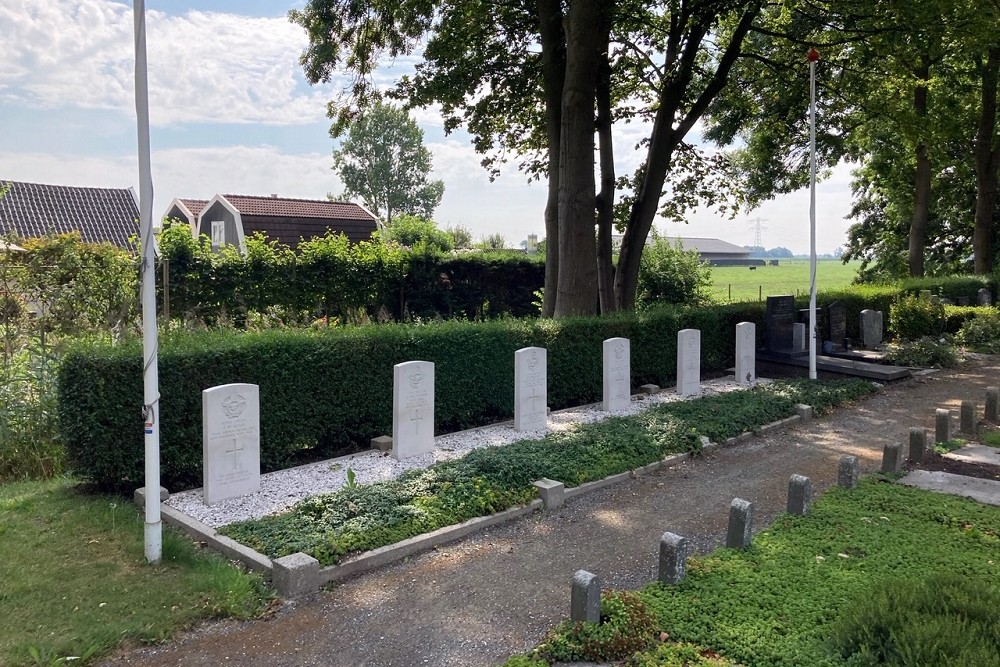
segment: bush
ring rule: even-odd
[[[639,303],[647,306],[656,303],[664,303],[701,305],[711,301],[711,269],[707,263],[701,261],[697,250],[685,251],[679,239],[673,245],[667,238],[655,237],[653,243],[645,248],[641,256],[638,283]]]
[[[536,654],[550,662],[590,661],[599,662],[624,659],[651,646],[656,638],[657,622],[637,594],[624,591],[604,591],[601,597],[601,623],[565,622],[547,635],[536,650]]]
[[[897,337],[906,340],[913,340],[929,336],[935,336],[943,333],[945,322],[945,310],[943,305],[939,303],[933,303],[929,300],[920,296],[904,295],[897,299],[890,309],[889,322],[889,331]]]
[[[894,579],[883,580],[845,607],[832,627],[832,639],[841,654],[853,664],[898,666],[947,665],[958,667],[979,667],[985,665],[1000,665],[1000,590],[954,573],[933,576],[921,581]]]
[[[889,343],[886,347],[885,352],[886,359],[895,365],[926,368],[931,367],[951,368],[958,364],[958,357],[954,349],[946,339],[927,336],[913,341],[903,340]]]
[[[977,316],[964,322],[956,334],[956,342],[979,351],[995,354],[1000,352],[1000,312],[993,308],[988,309],[982,308],[977,308]]]

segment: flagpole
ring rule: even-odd
[[[816,107],[815,86],[816,74],[816,63],[819,58],[819,53],[815,48],[811,48],[807,54],[810,72],[810,115],[809,120],[810,142],[810,290],[809,317],[809,378],[813,380],[817,379],[817,328],[816,305],[816,266],[817,262],[816,253],[816,129],[815,125]]]
[[[155,296],[155,256],[153,244],[152,221],[153,186],[151,177],[145,15],[144,0],[134,0],[135,62],[135,99],[138,133],[140,236],[142,254],[141,271],[141,294],[143,345],[144,430],[145,452],[145,558],[150,563],[159,563],[162,553],[162,530],[160,506],[159,417],[157,330]]]

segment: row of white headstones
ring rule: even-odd
[[[203,390],[203,499],[207,505],[260,491],[260,469],[259,386],[252,384],[227,384]],[[394,365],[392,456],[400,460],[432,452],[434,448],[435,365],[428,361],[410,361]],[[539,347],[528,347],[516,351],[514,357],[514,430],[544,432],[548,422],[547,387],[547,349]],[[612,413],[627,409],[631,400],[631,347],[629,338],[616,337],[603,341],[603,386],[602,409]],[[698,394],[701,384],[701,331],[685,328],[677,333],[677,393],[683,397]],[[751,386],[755,381],[755,324],[744,321],[736,326],[736,380],[742,384]]]

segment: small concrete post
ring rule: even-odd
[[[849,455],[842,455],[839,462],[838,477],[838,485],[843,488],[850,489],[855,489],[858,485],[860,474],[860,463],[857,457]]]
[[[996,424],[1000,422],[998,418],[998,406],[1000,406],[1000,387],[987,387],[986,392],[985,415],[986,421]]]
[[[814,412],[812,406],[805,404],[795,404],[795,410],[796,414],[800,419],[801,421],[806,422],[812,420]]]
[[[918,427],[911,427],[909,434],[909,459],[916,462],[923,461],[927,451],[927,440],[928,436],[927,429]]]
[[[976,435],[976,411],[977,413],[975,401],[963,400],[960,407],[960,429],[963,434]]]
[[[812,486],[810,478],[797,474],[793,474],[790,478],[788,487],[787,510],[788,514],[803,515],[809,514],[812,497]]]
[[[600,619],[601,603],[600,583],[598,576],[584,570],[579,570],[574,575],[572,580],[571,603],[571,621],[576,621],[599,623]]]
[[[316,592],[319,588],[320,582],[319,574],[320,568],[318,560],[304,553],[299,552],[273,560],[272,585],[283,598],[290,599]]]
[[[670,585],[679,583],[686,576],[686,560],[688,552],[688,540],[681,536],[670,532],[666,532],[661,536],[659,554],[659,581]]]
[[[949,442],[952,438],[951,433],[951,416],[949,410],[938,408],[935,413],[935,443]]]
[[[545,509],[554,509],[563,505],[565,500],[565,485],[561,482],[544,478],[532,483],[537,489]]]
[[[726,543],[726,548],[743,549],[750,545],[752,535],[753,503],[739,498],[734,498],[731,504]]]
[[[902,445],[899,443],[887,443],[883,449],[883,455],[881,467],[881,472],[889,474],[894,474],[900,472],[902,465]]]

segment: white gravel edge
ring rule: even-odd
[[[438,461],[460,458],[476,448],[507,445],[524,439],[541,438],[545,430],[515,432],[512,421],[436,437],[434,452],[397,461],[388,454],[372,450],[261,475],[260,489],[257,493],[222,501],[210,506],[204,504],[200,488],[170,495],[165,504],[213,528],[241,521],[279,513],[310,496],[337,491],[346,485],[348,468],[354,473],[356,483],[360,485],[395,479],[408,469],[427,467]],[[599,403],[552,412],[548,418],[548,430],[555,432],[570,430],[581,424],[599,421],[615,416],[635,415],[660,404],[747,389],[736,381],[734,375],[703,382],[699,393],[683,398],[671,389],[648,395],[635,395],[626,409],[614,412],[604,412]],[[758,383],[765,383],[770,380],[758,378]]]

